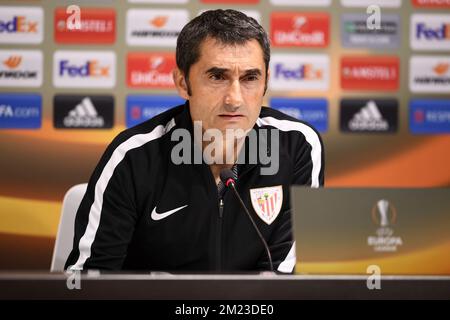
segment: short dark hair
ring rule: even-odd
[[[200,57],[200,45],[208,36],[224,44],[230,45],[239,44],[243,44],[248,41],[253,39],[257,40],[262,49],[266,70],[266,79],[270,60],[270,43],[266,32],[258,22],[254,18],[250,17],[239,11],[228,9],[219,9],[215,10],[209,10],[204,12],[186,24],[178,36],[176,50],[176,62],[178,67],[183,73],[188,82],[189,68],[198,61]],[[188,94],[190,94],[189,82],[188,84]]]

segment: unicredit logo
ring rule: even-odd
[[[443,24],[437,28],[433,28],[428,26],[424,23],[419,23],[416,27],[416,35],[417,39],[425,39],[429,40],[433,39],[440,40],[450,39],[450,24]]]
[[[176,65],[175,61],[175,57],[173,53],[141,53],[138,52],[134,53],[129,53],[127,61],[127,82],[129,87],[161,88],[173,88],[174,86],[172,72]]]
[[[0,20],[0,33],[37,33],[38,31],[37,27],[38,23],[37,21],[32,21],[28,20],[25,16],[15,16],[10,20],[4,21]]]
[[[72,77],[109,77],[109,66],[102,65],[96,60],[89,60],[84,64],[80,65],[72,64],[67,60],[61,60],[59,64],[59,75],[62,76],[66,75]]]
[[[276,12],[271,14],[271,41],[274,46],[289,46],[312,47],[324,47],[328,45],[329,29],[329,18],[327,14],[323,13],[316,13],[296,14],[288,12]]]
[[[413,2],[414,6],[421,7],[434,7],[438,8],[440,7],[444,8],[446,7],[450,7],[450,0],[413,0]]]
[[[300,65],[296,68],[288,68],[282,64],[275,64],[275,78],[295,79],[298,80],[309,79],[314,80],[321,79],[323,75],[321,70],[317,69],[311,64],[304,64]]]
[[[155,56],[149,59],[148,63],[149,67],[147,72],[137,71],[139,70],[132,71],[131,80],[133,84],[150,85],[172,85],[173,81],[172,76],[170,72],[164,72],[164,67],[165,60],[164,56]]]

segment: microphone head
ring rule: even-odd
[[[230,183],[233,184],[235,183],[234,175],[232,170],[228,168],[224,169],[222,169],[220,173],[220,178],[223,184],[228,187]]]

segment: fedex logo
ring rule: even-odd
[[[272,76],[269,81],[270,88],[276,90],[327,90],[329,85],[329,56],[322,54],[306,54],[302,55],[282,54],[273,54],[271,61],[270,68]]]
[[[43,12],[42,8],[36,7],[24,7],[0,6],[0,43],[41,43],[43,39]]]
[[[36,21],[28,21],[26,17],[24,16],[14,16],[12,20],[8,21],[1,21],[0,19],[0,33],[4,32],[9,33],[37,33],[37,26],[38,22]]]
[[[70,64],[69,60],[61,60],[59,66],[59,75],[62,76],[66,74],[71,77],[108,77],[110,68],[109,66],[103,66],[96,60],[87,61],[84,65],[74,65]]]
[[[320,79],[323,77],[323,73],[321,69],[317,69],[311,64],[304,64],[297,67],[291,69],[287,67],[280,63],[275,65],[275,78],[285,77],[285,79],[295,79],[299,80],[304,79]]]
[[[449,38],[450,38],[450,23],[448,24],[443,24],[437,28],[433,28],[428,26],[424,23],[420,23],[417,25],[416,32],[416,38],[419,39],[423,38],[428,39],[432,39],[443,40]]]
[[[436,14],[415,14],[411,16],[410,36],[411,48],[415,50],[423,50],[446,51],[450,50],[450,15]]]
[[[115,53],[110,51],[55,51],[54,58],[53,82],[55,87],[92,88],[111,88],[115,86],[115,80],[116,58]]]

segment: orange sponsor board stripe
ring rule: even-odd
[[[55,237],[59,223],[61,207],[61,202],[56,202],[33,200],[19,198],[5,197],[0,196],[0,233],[6,233],[18,235],[24,235],[44,237]]]

